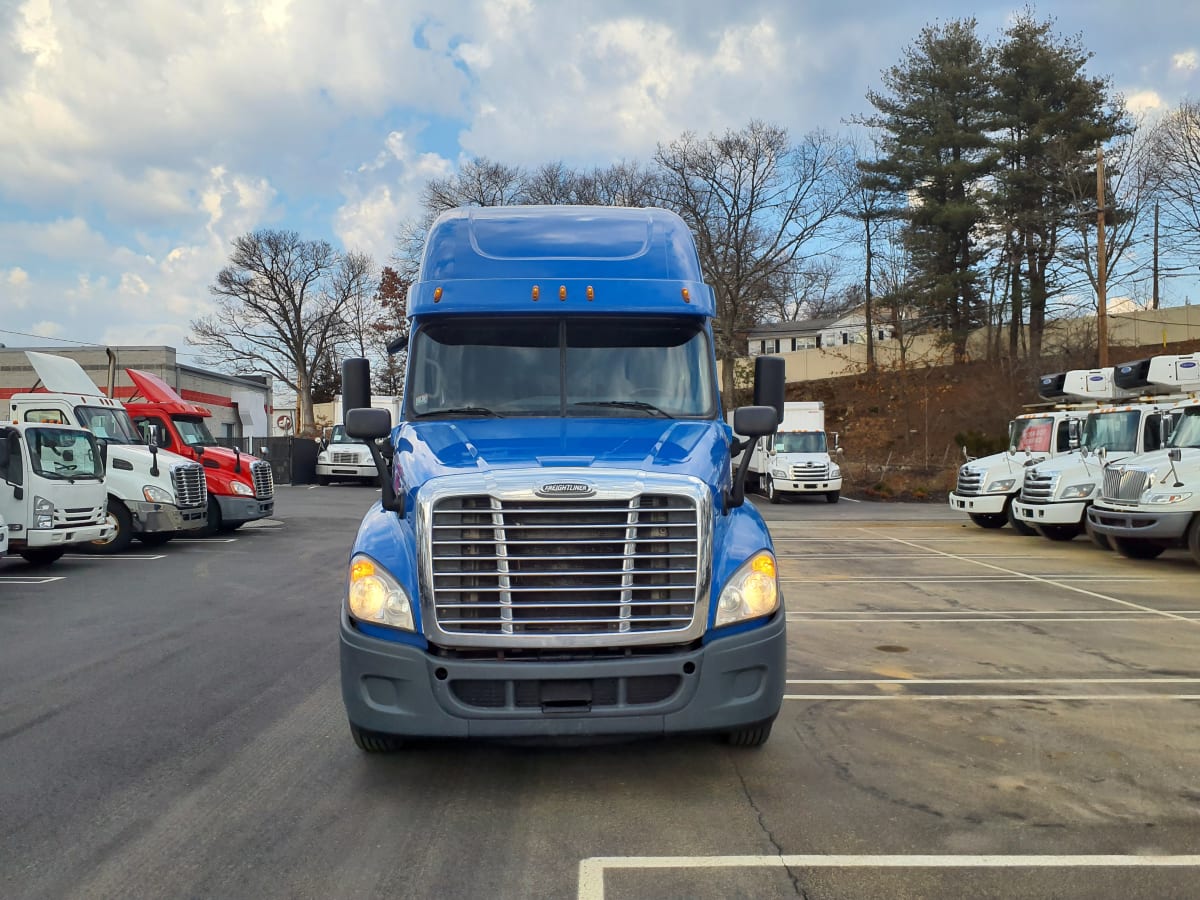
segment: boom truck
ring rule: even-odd
[[[842,483],[840,467],[831,459],[825,427],[824,403],[819,401],[793,401],[784,403],[783,418],[776,433],[753,441],[745,452],[750,455],[748,480],[750,484],[760,487],[771,503],[778,504],[786,494],[821,493],[829,504],[838,502]],[[841,454],[836,432],[833,437],[834,453]]]
[[[149,547],[164,544],[176,533],[202,528],[206,523],[207,495],[203,467],[172,452],[145,445],[124,407],[116,400],[104,395],[75,360],[27,350],[26,354],[46,391],[16,394],[10,399],[10,421],[67,424],[85,428],[95,436],[105,460],[107,499],[106,517],[111,528],[86,546],[96,553],[117,553],[127,548],[134,536]]]
[[[274,507],[274,482],[271,464],[241,451],[218,446],[204,420],[213,415],[207,408],[188,402],[166,382],[152,373],[134,369],[125,369],[141,399],[126,401],[124,406],[147,441],[202,465],[207,489],[207,523],[195,534],[206,535],[235,530],[245,523],[270,516]]]
[[[419,274],[407,297],[411,326],[402,422],[393,428],[390,411],[371,408],[367,361],[343,362],[347,433],[368,443],[382,480],[381,498],[364,517],[351,550],[339,631],[342,693],[354,741],[364,751],[393,751],[405,738],[623,735],[721,733],[734,745],[757,746],[767,741],[785,686],[785,619],[771,537],[757,509],[743,501],[748,458],[731,474],[730,457],[743,449],[721,417],[713,339],[714,294],[703,280],[692,236],[678,215],[659,209],[537,206],[458,209],[441,214],[428,233]],[[775,432],[783,411],[783,363],[777,356],[756,361],[755,405],[736,410],[734,430],[753,439]],[[394,461],[390,468],[375,440],[389,436]]]
[[[1087,413],[1076,450],[1026,469],[1021,495],[1013,507],[1017,517],[1051,540],[1066,541],[1086,532],[1100,548],[1110,549],[1109,536],[1094,531],[1086,511],[1097,497],[1106,468],[1126,458],[1160,449],[1169,437],[1173,426],[1172,408],[1190,395],[1186,391],[1200,388],[1200,369],[1180,368],[1178,363],[1192,357],[1164,356],[1114,367],[1112,399],[1127,398],[1132,402],[1102,407]],[[1157,382],[1147,377],[1152,363]],[[1191,381],[1179,381],[1181,375]]]
[[[979,527],[991,529],[1001,528],[1007,523],[1020,534],[1033,535],[1037,533],[1030,524],[1016,517],[1014,502],[1022,488],[1026,467],[1068,453],[1078,445],[1079,421],[1100,402],[1113,399],[1113,368],[1091,370],[1077,370],[1040,376],[1038,388],[1039,396],[1055,405],[1051,408],[1019,415],[1009,423],[1009,441],[1006,451],[967,461],[958,471],[956,490],[949,495],[950,509],[966,512],[971,521]]]
[[[113,530],[106,517],[105,468],[100,447],[91,433],[73,425],[32,420],[0,424],[0,525],[7,524],[0,538],[0,556],[6,546],[33,565],[47,565],[59,559],[70,545],[109,538]]]
[[[1093,531],[1107,536],[1114,550],[1131,559],[1153,559],[1172,546],[1186,546],[1194,559],[1200,565],[1200,354],[1157,357],[1128,364],[1127,378],[1178,387],[1189,395],[1170,411],[1173,419],[1171,435],[1160,449],[1130,457],[1105,467],[1100,494],[1087,512]]]

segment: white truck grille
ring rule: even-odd
[[[355,465],[359,464],[359,455],[355,452],[331,452],[330,457],[332,465]]]
[[[1021,494],[1021,500],[1030,503],[1047,503],[1051,502],[1056,485],[1057,477],[1051,474],[1041,474],[1035,469],[1028,469],[1025,474]]]
[[[982,493],[984,473],[980,471],[964,466],[959,470],[957,482],[957,494],[964,496],[978,495]]]
[[[1152,473],[1139,469],[1127,469],[1119,467],[1111,467],[1105,471],[1102,491],[1102,495],[1105,500],[1136,502],[1148,487],[1152,478]]]
[[[829,466],[824,463],[813,463],[796,464],[792,466],[790,471],[792,480],[803,481],[823,481],[828,479],[829,475]]]
[[[170,474],[175,496],[176,505],[181,508],[191,508],[207,506],[207,491],[203,466],[195,463],[181,463],[172,466]]]

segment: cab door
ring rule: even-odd
[[[23,538],[25,525],[28,521],[29,500],[26,489],[26,468],[21,431],[11,427],[0,427],[0,514],[7,526],[10,538],[15,540]]]

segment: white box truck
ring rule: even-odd
[[[375,485],[380,477],[369,447],[363,442],[348,435],[344,425],[343,396],[337,395],[334,400],[334,420],[338,422],[322,438],[316,464],[316,480],[319,485],[327,485],[334,481],[352,480]],[[393,422],[401,422],[401,396],[372,396],[372,408],[389,410]]]
[[[822,494],[828,503],[836,503],[840,496],[842,477],[840,467],[831,457],[828,437],[826,432],[824,403],[817,401],[794,401],[784,403],[783,418],[775,434],[761,437],[743,452],[752,453],[747,474],[750,483],[759,487],[771,503],[779,503],[784,496],[807,493]],[[841,454],[836,432],[832,435],[833,453]],[[740,461],[740,453],[735,462]]]

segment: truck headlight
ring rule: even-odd
[[[231,482],[231,487],[234,494],[245,496],[251,496],[255,493],[252,488],[243,482],[237,481]]]
[[[53,529],[54,504],[51,500],[39,496],[35,496],[34,501],[34,529]]]
[[[317,458],[317,462],[321,464],[329,464],[329,454],[323,451],[319,453]]]
[[[772,469],[771,472],[772,477],[777,478],[783,479],[787,478],[787,473],[785,470],[777,469]]]
[[[411,631],[415,631],[411,602],[406,592],[384,568],[365,556],[357,555],[351,561],[349,574],[348,605],[351,615],[357,619]]]
[[[775,557],[769,552],[762,550],[741,566],[727,583],[720,595],[715,623],[716,627],[771,614],[777,609],[779,597]]]
[[[143,487],[143,495],[146,501],[153,503],[166,504],[174,504],[175,499],[172,493],[160,487],[152,485],[147,485]]]
[[[1013,478],[994,480],[986,488],[985,493],[1002,492],[1009,491],[1014,485],[1017,479]]]
[[[1167,504],[1181,502],[1189,499],[1193,496],[1191,492],[1185,492],[1183,493],[1158,493],[1149,495],[1146,499],[1146,502],[1152,504]]]
[[[1095,485],[1091,483],[1085,483],[1068,486],[1064,489],[1061,496],[1062,500],[1085,499],[1091,495],[1095,489]]]
[[[840,471],[840,467],[835,464],[831,464],[829,470],[829,478],[834,479],[841,477]]]

